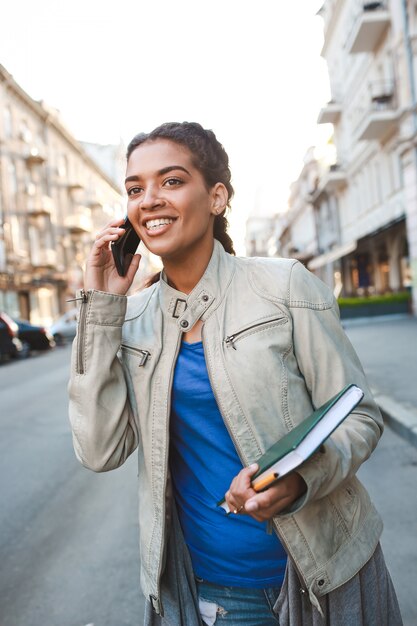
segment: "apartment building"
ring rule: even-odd
[[[319,111],[318,124],[333,124],[333,137],[330,145],[322,147],[321,153],[313,158],[316,177],[311,179],[308,190],[302,182],[306,175],[304,169],[297,184],[298,192],[290,200],[289,216],[305,214],[304,229],[313,236],[315,227],[316,253],[307,263],[308,267],[343,295],[375,294],[413,289],[414,311],[417,311],[417,107],[416,92],[417,70],[417,3],[409,1],[365,2],[357,0],[326,0],[320,10],[324,25],[324,43],[322,54],[327,61],[332,99]]]
[[[258,257],[274,256],[277,248],[271,248],[275,243],[275,235],[277,224],[277,216],[250,215],[246,222],[246,229],[245,242],[246,254],[249,256],[260,256]]]
[[[112,217],[121,214],[124,201],[118,184],[96,162],[64,126],[58,112],[48,107],[45,103],[33,100],[16,82],[4,67],[0,65],[0,308],[13,316],[29,319],[34,323],[48,324],[69,306],[66,302],[82,284],[82,271],[95,232]]]

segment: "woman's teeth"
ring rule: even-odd
[[[149,230],[155,229],[159,227],[173,223],[174,220],[169,218],[162,218],[158,219],[150,220],[146,223],[146,228]]]

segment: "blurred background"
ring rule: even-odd
[[[230,231],[239,255],[297,258],[330,286],[338,300],[343,324],[360,356],[388,427],[382,443],[361,472],[386,522],[383,545],[400,598],[405,624],[417,624],[417,604],[411,582],[417,578],[416,512],[417,448],[417,94],[417,1],[409,0],[362,1],[358,0],[263,0],[256,4],[247,0],[213,0],[208,4],[185,0],[74,2],[16,0],[1,7],[0,54],[0,482],[4,504],[0,510],[0,626],[129,626],[141,622],[142,600],[138,586],[135,461],[107,476],[96,476],[76,465],[67,420],[66,392],[71,344],[76,329],[75,290],[81,286],[86,257],[96,232],[113,217],[125,214],[123,183],[126,145],[137,132],[148,131],[165,121],[197,121],[214,131],[229,153],[236,194],[229,217]],[[134,289],[159,267],[159,261],[145,250]]]

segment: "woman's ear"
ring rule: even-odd
[[[224,211],[227,205],[228,198],[228,194],[225,185],[222,183],[216,183],[212,189],[212,211],[211,211],[214,215],[218,215]]]

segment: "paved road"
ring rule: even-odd
[[[387,427],[378,446],[371,457],[361,468],[358,475],[370,493],[372,498],[384,521],[384,529],[381,542],[389,569],[396,588],[405,626],[417,626],[417,606],[415,584],[417,577],[417,500],[416,490],[417,480],[417,449]]]
[[[0,367],[0,486],[2,497],[0,515],[0,626],[138,626],[142,623],[143,601],[138,585],[137,508],[135,459],[131,458],[120,470],[104,474],[95,474],[82,468],[74,458],[67,418],[66,384],[68,376],[69,348],[63,348],[38,357]],[[417,604],[415,600],[415,581],[417,577],[417,502],[415,486],[417,482],[417,450],[387,429],[379,447],[360,473],[386,523],[382,543],[400,600],[406,626],[417,625]]]
[[[0,492],[3,496],[0,511],[0,626],[136,626],[142,623],[142,596],[139,590],[137,523],[136,467],[134,456],[119,470],[105,474],[95,474],[83,468],[74,458],[67,416],[66,384],[68,377],[69,347],[26,360],[0,366]]]
[[[402,405],[417,408],[417,321],[415,317],[408,316],[399,318],[391,317],[372,320],[372,318],[359,320],[345,320],[344,324],[346,331],[360,358],[372,387],[380,392],[385,393]]]

